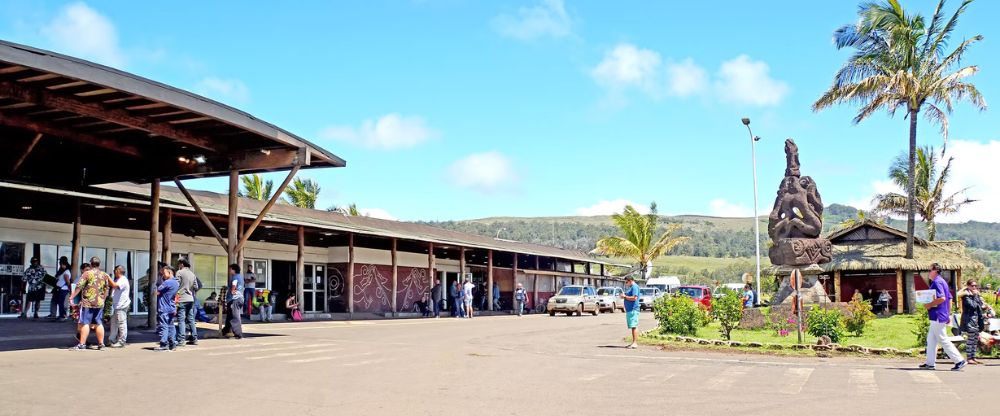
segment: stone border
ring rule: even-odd
[[[921,349],[917,348],[904,349],[902,350],[890,347],[882,348],[870,348],[855,344],[849,345],[834,344],[824,345],[802,344],[786,344],[751,342],[730,341],[661,334],[656,329],[640,332],[642,336],[654,339],[682,343],[698,345],[745,348],[780,351],[785,350],[793,350],[802,351],[809,350],[819,353],[831,352],[848,353],[854,353],[864,355],[873,355],[891,357],[913,357],[921,354]]]

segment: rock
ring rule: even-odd
[[[712,341],[703,339],[698,339],[697,341],[699,345],[708,345],[712,344]]]
[[[815,351],[831,351],[832,347],[828,345],[813,345],[812,348]]]
[[[729,344],[732,347],[741,347],[745,345],[741,342],[737,341],[730,341]]]
[[[810,349],[811,346],[806,344],[793,344],[791,349],[800,350]]]
[[[719,340],[715,340],[714,342],[713,340],[713,344],[719,346],[727,346],[729,345],[728,341]]]
[[[830,345],[832,342],[829,336],[825,335],[823,335],[817,339],[817,345],[826,346],[826,345]]]
[[[755,348],[759,348],[763,346],[763,344],[758,342],[750,342],[745,345],[747,347]]]

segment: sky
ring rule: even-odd
[[[754,212],[753,168],[750,137],[740,118],[749,116],[754,134],[761,137],[756,149],[760,215],[768,213],[784,171],[784,139],[793,138],[798,144],[803,175],[812,175],[825,202],[869,208],[873,194],[894,190],[887,178],[888,165],[907,147],[908,123],[901,115],[878,114],[855,126],[855,107],[839,106],[815,114],[810,106],[826,89],[850,51],[838,51],[831,42],[834,29],[857,20],[856,2],[812,2],[805,9],[800,1],[739,2],[548,0],[430,0],[311,2],[162,2],[102,1],[72,2],[9,0],[0,5],[0,38],[88,59],[210,97],[243,110],[305,138],[349,161],[347,168],[307,170],[299,174],[321,184],[318,209],[355,203],[368,215],[399,220],[451,220],[501,216],[605,215],[631,204],[644,207],[655,200],[661,213],[749,217]],[[1000,136],[993,110],[982,112],[963,102],[951,113],[948,154],[955,159],[949,188],[979,201],[943,221],[1000,221],[1000,187],[989,168],[1000,159]],[[966,54],[962,64],[980,66],[973,79],[988,102],[1000,99],[1000,34],[990,17],[1000,15],[1000,2],[979,0],[970,6],[953,37],[953,43],[979,33],[986,37]],[[940,129],[921,119],[917,143],[942,148]],[[226,179],[189,180],[191,188],[225,192]],[[937,1],[908,0],[903,6],[929,16]],[[280,184],[284,174],[264,175]]]

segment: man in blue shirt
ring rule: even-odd
[[[244,281],[238,264],[230,264],[228,272],[229,276],[229,280],[225,298],[227,309],[226,321],[221,334],[223,336],[231,331],[236,339],[242,339],[241,313],[244,302],[243,294],[244,292]]]
[[[630,276],[626,278],[624,293],[621,295],[624,300],[624,307],[626,314],[627,327],[631,330],[632,343],[625,348],[633,349],[637,348],[637,328],[639,317],[639,311],[640,307],[639,300],[640,291],[638,286],[635,282],[633,277]]]
[[[946,328],[951,319],[950,310],[951,293],[947,283],[940,275],[940,266],[936,263],[932,263],[929,275],[929,289],[936,291],[934,300],[923,305],[927,309],[930,322],[927,339],[926,360],[925,364],[920,365],[920,369],[934,370],[938,344],[940,344],[948,356],[955,364],[951,371],[960,371],[966,364],[959,351],[948,339]]]
[[[176,345],[176,330],[173,324],[174,316],[176,312],[176,307],[175,298],[177,294],[179,286],[178,282],[173,278],[174,274],[174,270],[169,266],[164,266],[161,271],[163,279],[162,283],[157,288],[157,333],[160,339],[158,347],[154,348],[154,351],[171,351],[175,349]]]

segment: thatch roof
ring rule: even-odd
[[[831,233],[828,237],[833,244],[833,262],[821,265],[824,271],[890,271],[901,270],[908,271],[929,270],[932,263],[938,263],[943,269],[950,270],[975,269],[985,267],[966,253],[966,243],[962,241],[931,241],[915,238],[913,259],[905,258],[905,232],[885,225],[866,220],[858,224]]]

